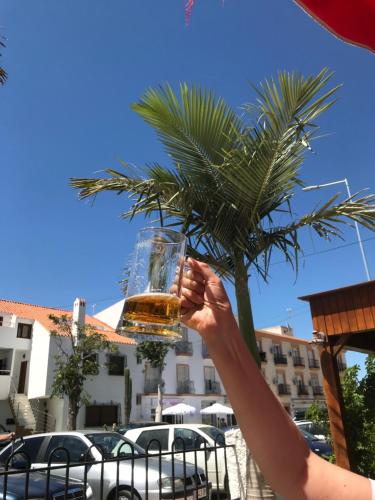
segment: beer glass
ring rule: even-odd
[[[130,272],[124,311],[123,328],[126,333],[137,340],[158,340],[179,339],[181,335],[180,318],[180,292],[186,246],[186,237],[182,234],[166,228],[146,228],[139,231],[136,242],[133,261]],[[174,284],[174,293],[170,292]]]

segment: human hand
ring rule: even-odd
[[[210,336],[219,330],[217,328],[223,329],[231,327],[236,323],[227,294],[221,280],[212,270],[208,264],[203,263],[189,257],[187,262],[188,268],[183,275],[181,289],[181,308],[182,320],[187,326],[196,330],[203,336]]]

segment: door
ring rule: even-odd
[[[24,394],[25,392],[25,387],[27,368],[27,361],[22,361],[20,367],[19,379],[18,388],[18,393],[20,394]]]

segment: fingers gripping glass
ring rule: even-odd
[[[166,340],[171,337],[177,339],[181,336],[180,321],[180,295],[181,283],[186,247],[186,238],[183,234],[164,228],[147,228],[141,230],[138,234],[134,252],[134,261],[131,268],[128,285],[127,296],[125,302],[123,326],[128,335],[139,340],[144,340],[148,338],[152,340]]]

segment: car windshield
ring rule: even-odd
[[[115,433],[104,432],[102,433],[96,433],[86,434],[86,436],[93,444],[94,443],[104,456],[106,458],[114,458],[128,455],[132,455],[134,449],[134,455],[139,455],[144,453],[144,450],[135,444],[132,443],[119,434]]]
[[[319,439],[314,435],[307,431],[303,429],[300,429],[301,433],[305,436],[304,437],[310,441],[319,441]]]
[[[223,432],[219,429],[215,427],[211,426],[205,426],[203,427],[199,427],[199,430],[203,432],[213,439],[217,444],[223,444],[225,441],[225,436]]]

